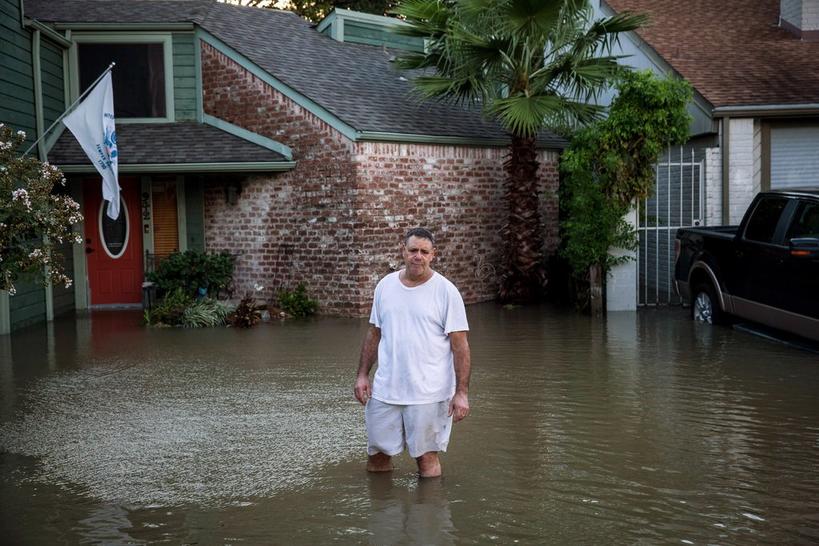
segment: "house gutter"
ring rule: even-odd
[[[508,147],[511,142],[509,138],[483,138],[437,135],[430,135],[386,132],[368,131],[356,131],[354,141],[362,141],[426,144],[431,145],[456,145],[486,147]],[[562,149],[566,146],[559,143],[548,143],[538,142],[537,147],[543,149]]]
[[[236,162],[214,163],[156,163],[134,164],[120,164],[117,169],[121,173],[206,173],[241,172],[245,173],[262,172],[284,172],[296,168],[297,161],[279,161],[277,162]],[[65,173],[87,173],[96,172],[95,167],[91,164],[70,164],[57,166]]]
[[[712,112],[715,118],[722,117],[775,117],[790,116],[819,115],[819,103],[810,103],[808,104],[781,104],[759,105],[733,106],[724,106],[714,108]]]
[[[50,40],[52,41],[64,49],[71,47],[72,42],[56,31],[51,27],[35,19],[24,17],[24,26],[28,28],[34,29],[39,31]]]
[[[176,23],[111,23],[89,22],[75,22],[73,23],[54,23],[53,28],[60,30],[87,31],[149,31],[153,32],[172,31],[193,31],[195,27],[193,23],[178,22]]]

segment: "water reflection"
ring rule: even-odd
[[[134,544],[135,539],[124,530],[131,526],[126,509],[119,506],[103,505],[94,508],[91,514],[79,521],[74,530],[82,543],[103,544],[114,546]]]
[[[367,526],[370,536],[369,543],[380,545],[427,544],[447,545],[456,543],[457,530],[453,524],[444,478],[414,480],[410,487],[403,486],[394,479],[392,473],[368,475],[368,480],[371,508]]]
[[[468,308],[473,354],[472,417],[455,426],[441,481],[417,481],[412,460],[398,461],[405,472],[371,477],[364,472],[365,444],[362,412],[351,396],[351,385],[366,321],[332,319],[266,324],[250,331],[143,329],[139,313],[99,313],[0,338],[0,535],[14,543],[140,542],[321,544],[330,542],[387,544],[444,543],[673,543],[794,544],[819,542],[819,475],[815,451],[819,443],[819,369],[815,356],[737,332],[694,325],[680,309],[611,314],[605,323],[550,308],[505,309],[482,304]]]

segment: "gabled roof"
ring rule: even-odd
[[[291,169],[294,165],[282,154],[209,125],[193,122],[126,124],[117,124],[117,143],[120,154],[119,172],[159,172],[278,171]],[[68,172],[93,172],[94,168],[76,140],[70,132],[65,130],[48,153],[48,160]]]
[[[466,108],[447,103],[423,101],[413,94],[413,83],[396,70],[392,61],[396,53],[376,46],[339,42],[318,32],[310,23],[291,12],[231,5],[202,0],[67,0],[57,3],[41,0],[25,0],[26,14],[43,22],[66,23],[98,22],[121,23],[160,22],[155,12],[175,13],[161,22],[193,22],[220,40],[288,87],[321,106],[345,124],[360,132],[457,137],[498,142],[509,139],[497,123],[484,118],[476,108]],[[562,148],[566,142],[553,134],[544,132],[539,139],[542,145]]]
[[[819,105],[819,42],[803,41],[778,25],[779,17],[779,0],[640,0],[604,0],[616,12],[630,11],[649,15],[650,23],[636,32],[702,94],[715,107],[787,105]]]
[[[213,3],[211,0],[152,0],[130,1],[90,0],[68,0],[64,1],[44,0],[24,0],[24,15],[43,22],[84,23],[198,23],[203,19]]]

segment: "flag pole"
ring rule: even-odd
[[[111,62],[110,64],[88,88],[63,112],[42,134],[23,154],[23,156],[28,155],[29,153],[37,144],[41,140],[67,115],[69,114],[73,107],[77,105],[95,86],[115,65],[115,62]]]

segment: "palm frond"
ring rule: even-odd
[[[629,12],[622,12],[608,18],[595,21],[590,27],[586,34],[589,41],[588,45],[598,44],[602,47],[604,51],[609,51],[619,42],[619,34],[626,32],[635,30],[645,25],[648,21],[648,16],[641,14],[636,14]]]
[[[513,134],[521,136],[534,136],[541,128],[545,119],[560,109],[563,102],[562,98],[556,95],[539,95],[533,96],[517,95],[515,96],[496,99],[487,109],[487,113],[497,118],[505,129]]]
[[[480,100],[486,95],[487,91],[483,82],[470,78],[455,80],[451,78],[439,76],[430,76],[426,75],[414,78],[415,88],[415,93],[419,95],[422,99],[428,99],[433,98],[457,104],[465,104],[474,102]]]
[[[575,59],[568,61],[561,71],[554,73],[545,72],[535,76],[533,86],[550,85],[560,89],[564,95],[574,97],[578,99],[589,100],[595,96],[597,91],[614,81],[622,69],[617,62],[620,56],[603,56],[583,59]]]
[[[564,1],[556,0],[509,0],[506,4],[500,19],[501,29],[510,34],[520,34],[546,37],[560,19]]]

